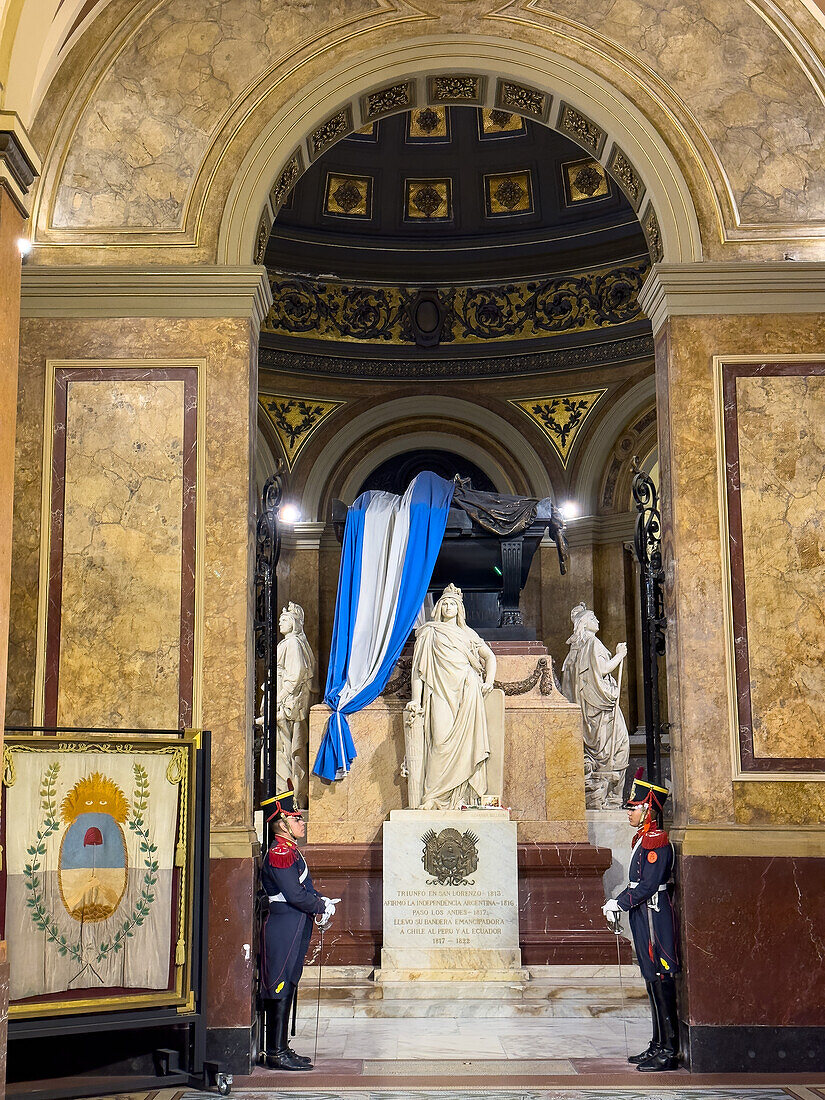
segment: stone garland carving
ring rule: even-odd
[[[543,119],[548,112],[550,105],[550,98],[546,94],[535,89],[500,79],[497,89],[496,104],[502,109],[526,114],[538,119]]]
[[[277,371],[314,373],[327,376],[385,380],[402,379],[424,380],[463,377],[503,377],[595,366],[650,357],[654,352],[653,336],[646,334],[617,340],[596,342],[575,347],[522,355],[452,359],[404,360],[356,358],[282,350],[265,344],[266,335],[259,350],[259,368]]]
[[[523,680],[510,682],[494,680],[494,687],[502,690],[506,696],[516,696],[530,693],[538,684],[540,693],[545,696],[552,695],[554,688],[561,692],[561,685],[556,675],[550,657],[540,657],[533,672]],[[396,676],[387,684],[382,693],[383,696],[407,697],[410,692],[411,681],[412,659],[407,657],[401,657],[396,666]]]
[[[363,114],[364,119],[371,120],[382,116],[391,112],[405,109],[414,105],[414,87],[411,82],[402,82],[369,94],[363,98],[365,107]]]
[[[557,128],[560,132],[569,136],[578,143],[593,152],[594,156],[598,157],[602,150],[607,136],[606,132],[580,112],[568,104],[562,104]]]
[[[499,286],[442,288],[440,294],[445,310],[439,343],[466,344],[499,340],[523,340],[555,333],[582,332],[624,324],[642,318],[637,296],[649,268],[646,260],[603,271]],[[263,332],[322,340],[412,344],[416,342],[409,311],[418,291],[401,287],[368,287],[298,278],[270,278],[273,302],[263,326]]]

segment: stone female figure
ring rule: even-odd
[[[308,742],[308,721],[311,687],[315,669],[315,659],[303,629],[304,611],[300,605],[290,603],[282,610],[279,620],[279,630],[284,636],[277,646],[276,657],[277,690],[276,703],[277,745],[276,770],[278,791],[286,791],[289,779],[294,786],[296,805],[302,807],[307,806]]]
[[[487,790],[487,759],[490,753],[484,697],[493,688],[496,668],[495,656],[477,633],[467,626],[461,590],[450,584],[435,605],[431,619],[417,630],[412,665],[412,699],[407,705],[408,770],[410,805],[428,809],[454,809],[463,805],[478,805]],[[415,753],[413,742],[422,742],[420,776],[420,803],[418,799]]]

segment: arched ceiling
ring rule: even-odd
[[[599,162],[562,134],[507,111],[457,106],[425,106],[373,122],[326,151],[300,179],[277,215],[265,253],[265,264],[272,271],[400,283],[492,282],[581,271],[648,258],[648,247],[633,207]]]

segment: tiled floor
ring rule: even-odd
[[[490,1090],[460,1089],[431,1091],[418,1089],[412,1090],[383,1089],[323,1090],[274,1089],[270,1092],[249,1088],[233,1089],[232,1095],[238,1100],[313,1100],[671,1100],[782,1100],[819,1100],[816,1094],[807,1089],[774,1087],[756,1088],[679,1088],[623,1089],[614,1087],[599,1089],[561,1086],[547,1089],[513,1090]],[[204,1100],[204,1093],[187,1093],[182,1100]]]

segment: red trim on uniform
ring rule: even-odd
[[[268,856],[271,866],[279,868],[287,868],[292,866],[296,861],[298,857],[298,847],[285,838],[280,838],[272,846],[269,850]]]
[[[653,829],[642,837],[642,848],[647,850],[652,849],[657,849],[666,846],[669,842],[668,833],[663,830]]]

